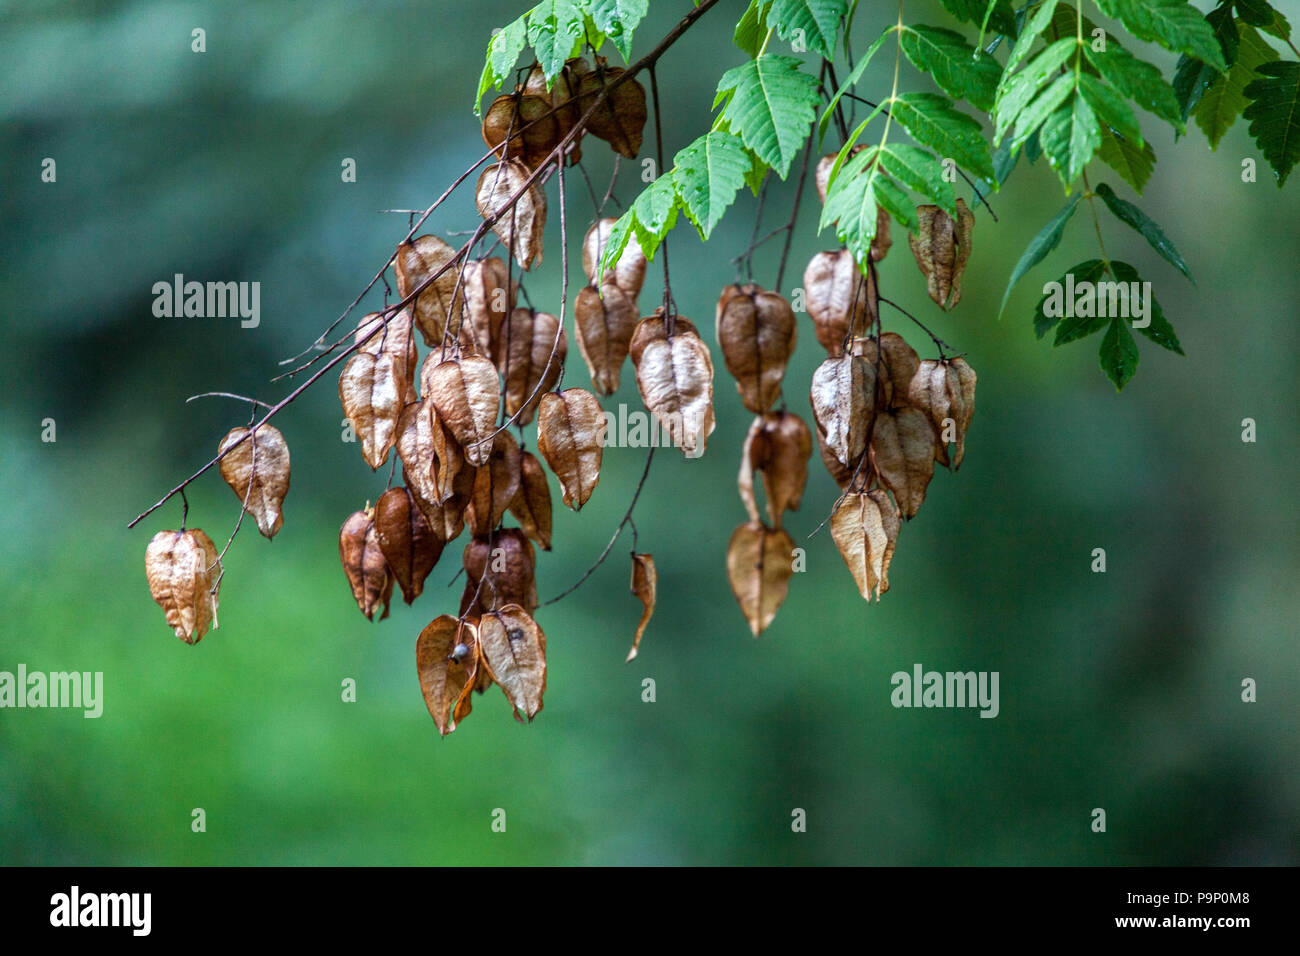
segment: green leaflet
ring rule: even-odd
[[[1002,69],[992,56],[978,54],[961,34],[946,29],[924,26],[909,26],[903,28],[900,38],[902,51],[918,69],[929,73],[944,92],[955,99],[966,99],[978,109],[988,112],[992,109]]]
[[[1097,282],[1105,273],[1105,263],[1099,259],[1092,259],[1076,265],[1067,270],[1055,283],[1062,290],[1066,289],[1068,277],[1072,275],[1075,283],[1084,282]],[[1045,285],[1045,290],[1036,307],[1034,318],[1034,330],[1037,338],[1041,339],[1062,319],[1062,315],[1049,315],[1046,307],[1054,294]]]
[[[1133,326],[1136,330],[1158,345],[1178,355],[1185,354],[1170,323],[1169,323],[1153,294],[1148,304],[1149,312],[1149,323],[1144,326]],[[1111,267],[1116,279],[1122,282],[1133,283],[1142,281],[1138,271],[1131,265],[1122,261],[1112,261]]]
[[[1157,157],[1148,142],[1140,148],[1118,136],[1110,128],[1101,129],[1101,141],[1097,154],[1097,158],[1109,165],[1140,195],[1154,168]]]
[[[745,183],[752,164],[750,156],[740,139],[727,131],[712,131],[700,137],[676,154],[672,176],[676,190],[688,217],[696,226],[703,240],[707,240],[712,231]]]
[[[1040,134],[1043,151],[1067,190],[1078,177],[1100,144],[1100,131],[1097,119],[1085,96],[1074,96],[1070,105],[1064,106],[1052,114],[1043,124]]]
[[[481,77],[474,107],[475,114],[480,116],[482,99],[485,92],[492,87],[500,87],[508,77],[523,50],[526,43],[526,26],[524,18],[520,17],[495,34],[488,44],[485,64]]]
[[[1068,72],[1060,75],[1020,113],[1016,121],[1013,148],[1023,145],[1030,136],[1037,132],[1048,117],[1064,104],[1066,100],[1074,94],[1077,88],[1077,74]]]
[[[635,235],[639,244],[647,259],[651,259],[665,236],[675,225],[680,201],[673,176],[665,174],[661,176],[643,191],[611,228],[599,271],[599,276],[614,266],[631,236]]]
[[[1004,83],[1029,52],[1038,37],[1050,23],[1056,7],[1056,0],[1045,0],[1027,20],[1011,53],[1004,69]]]
[[[884,30],[859,60],[829,102],[818,122],[819,143],[824,137],[832,116],[841,97],[856,84],[872,58],[882,45],[887,37],[891,35],[898,27],[890,26]]]
[[[1011,0],[942,0],[943,7],[959,21],[968,22],[982,27],[986,24],[999,34],[1016,37],[1016,19]]]
[[[1108,39],[1103,51],[1094,50],[1091,44],[1085,44],[1084,51],[1088,60],[1111,86],[1146,110],[1167,121],[1180,131],[1185,127],[1176,92],[1164,79],[1159,68],[1134,56],[1117,43]]]
[[[927,150],[903,144],[889,143],[880,148],[880,163],[884,171],[906,187],[933,201],[952,217],[956,218],[955,193],[952,184],[945,180],[943,168],[938,159]]]
[[[757,157],[775,170],[784,180],[791,162],[805,141],[819,101],[816,78],[800,70],[798,58],[768,54],[723,73],[718,85],[718,94],[731,94],[722,114],[723,121],[737,134]]]
[[[1290,26],[1285,17],[1265,0],[1235,0],[1235,6],[1238,18],[1243,21],[1283,40],[1290,39]]]
[[[557,76],[582,39],[585,25],[585,15],[574,0],[542,0],[527,15],[527,37],[536,55],[548,82]]]
[[[1276,59],[1276,53],[1255,28],[1244,22],[1235,24],[1239,39],[1236,57],[1228,71],[1220,75],[1204,92],[1194,111],[1195,121],[1207,137],[1212,149],[1216,149],[1218,144],[1249,102],[1244,93],[1247,84],[1257,78],[1256,69],[1263,64]]]
[[[941,157],[951,158],[961,167],[988,181],[994,178],[990,147],[983,135],[980,124],[968,116],[955,110],[951,102],[944,97],[926,93],[903,93],[895,99],[891,107],[892,117],[904,127],[912,138],[922,145],[930,147]]]
[[[632,40],[634,30],[647,13],[649,0],[583,0],[589,14],[594,24],[617,48],[627,63],[631,61]]]
[[[1117,391],[1121,391],[1134,375],[1139,361],[1139,355],[1136,343],[1123,318],[1115,317],[1111,321],[1099,351],[1099,361],[1102,369],[1115,385]]]
[[[765,21],[771,0],[753,0],[739,21],[733,35],[733,43],[751,57],[756,57],[763,43],[766,33]]]
[[[834,58],[840,20],[847,13],[847,3],[843,0],[772,0],[765,18],[766,25],[775,30],[778,36],[793,44],[797,38],[802,37],[804,48],[829,59]]]
[[[1104,14],[1119,20],[1137,38],[1158,43],[1169,50],[1195,56],[1221,72],[1227,68],[1220,45],[1211,26],[1187,0],[1096,0],[1098,6]]]
[[[995,106],[995,131],[994,142],[999,143],[1019,115],[1048,80],[1059,75],[1059,69],[1077,48],[1077,38],[1069,37],[1053,43],[1037,55],[1026,68],[1005,81],[999,92]]]
[[[1242,114],[1250,123],[1249,130],[1261,152],[1273,168],[1280,188],[1300,157],[1300,62],[1275,61],[1256,67],[1259,77],[1246,86],[1244,94],[1251,101]]]
[[[1079,78],[1079,94],[1086,100],[1100,122],[1108,126],[1121,136],[1139,146],[1144,142],[1136,117],[1128,103],[1119,93],[1096,78],[1086,73],[1080,73]]]
[[[835,222],[836,234],[860,264],[869,262],[870,246],[876,230],[878,206],[882,205],[878,192],[879,185],[884,178],[876,161],[878,147],[872,145],[849,160],[829,188],[821,219],[822,226]]]
[[[1017,263],[1004,293],[998,315],[1001,316],[1013,287],[1029,270],[1042,261],[1053,250],[1059,245],[1065,227],[1076,208],[1081,194],[1075,194],[1059,212],[1043,228],[1033,239]]]

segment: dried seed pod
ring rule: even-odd
[[[614,85],[626,71],[622,68],[605,66],[604,58],[597,56],[594,70],[580,76],[578,107],[581,114],[590,109],[601,91],[612,86],[608,98],[598,107],[588,121],[587,132],[609,143],[616,152],[628,159],[635,159],[639,151],[647,115],[645,90],[634,78]]]
[[[849,354],[836,358],[827,359],[814,371],[810,395],[815,422],[827,445],[843,465],[854,467],[866,448],[874,416],[875,370],[862,359]]]
[[[444,542],[430,525],[418,504],[406,487],[388,488],[376,503],[373,519],[377,540],[388,567],[400,586],[404,600],[409,605],[422,592],[425,578],[436,564],[443,550]]]
[[[581,353],[588,367],[595,390],[600,395],[611,395],[618,390],[622,365],[627,356],[631,339],[639,320],[634,299],[613,283],[604,283],[599,290],[591,286],[583,288],[576,298],[574,308],[576,339]]]
[[[767,412],[754,420],[746,437],[738,483],[740,494],[753,523],[760,521],[753,491],[753,475],[757,470],[762,476],[769,519],[774,527],[780,528],[783,511],[798,509],[806,483],[812,440],[808,428],[798,416],[788,412]]]
[[[527,308],[515,308],[501,328],[494,355],[497,369],[504,378],[507,414],[521,427],[531,423],[543,394],[554,388],[560,377],[567,354],[567,337],[557,316]]]
[[[854,339],[852,353],[859,356],[877,373],[877,386],[876,403],[878,408],[907,404],[910,387],[920,365],[920,360],[914,349],[896,332],[884,332],[878,341],[873,337]]]
[[[361,318],[353,339],[359,344],[358,351],[367,352],[376,356],[387,353],[391,358],[395,377],[403,388],[402,392],[404,404],[417,398],[414,383],[418,358],[413,335],[413,321],[409,310],[403,309],[389,320],[386,328],[381,328],[384,324],[382,313],[371,313]]]
[[[558,394],[549,392],[542,398],[538,426],[538,449],[561,483],[564,504],[577,511],[586,503],[598,482],[603,453],[605,418],[598,402],[591,393],[579,388],[568,388]]]
[[[926,360],[920,363],[919,370],[912,380],[908,396],[909,402],[927,414],[939,437],[936,447],[936,460],[947,466],[947,443],[952,440],[957,445],[954,467],[959,467],[964,456],[964,444],[966,432],[973,417],[976,376],[973,370],[962,358],[950,360]]]
[[[339,380],[339,394],[342,407],[360,441],[363,456],[374,471],[384,464],[396,442],[397,425],[405,402],[406,387],[398,378],[392,357],[386,353],[375,355],[368,352],[356,352],[347,362]]]
[[[864,275],[847,249],[820,252],[811,259],[804,273],[805,300],[808,314],[812,318],[817,339],[832,357],[844,353],[846,339],[866,333],[878,312],[878,297],[874,273],[870,270]]]
[[[476,206],[481,216],[486,220],[501,212],[500,217],[491,228],[522,268],[527,270],[542,260],[542,240],[546,217],[546,203],[544,195],[535,183],[529,185],[512,208],[508,207],[510,199],[523,188],[531,174],[527,167],[517,160],[510,160],[503,163],[486,166],[480,175],[476,189]]]
[[[460,712],[460,702],[468,697],[475,683],[480,659],[478,628],[473,622],[460,620],[450,615],[441,615],[433,620],[421,631],[416,644],[417,673],[426,705],[440,732],[444,736],[452,732],[466,711],[458,718],[453,712]]]
[[[635,632],[633,644],[624,663],[630,662],[638,655],[640,643],[646,628],[654,612],[657,598],[657,572],[652,554],[632,553],[631,593],[641,601],[643,610]]]
[[[873,590],[877,601],[881,593],[889,589],[888,573],[901,523],[898,510],[885,491],[878,489],[868,492],[845,495],[830,519],[831,534],[864,599],[870,601]]]
[[[419,329],[427,346],[433,347],[441,344],[448,322],[454,328],[459,327],[465,299],[463,289],[458,290],[459,279],[457,267],[448,265],[454,260],[456,252],[446,241],[435,235],[426,235],[398,245],[394,262],[398,294],[403,300],[430,277],[445,267],[443,272],[414,300],[414,323]]]
[[[713,366],[709,352],[692,323],[682,316],[675,316],[673,335],[669,337],[662,308],[640,322],[636,328],[629,349],[636,372],[638,388],[645,406],[687,457],[698,457],[704,453],[708,437],[715,428],[713,405]]]
[[[482,136],[487,146],[501,159],[518,159],[533,170],[545,163],[562,138],[563,132],[549,96],[516,91],[496,98],[485,114],[482,126]]]
[[[462,597],[460,614],[473,617],[511,603],[518,604],[530,613],[536,610],[538,603],[535,578],[535,551],[521,529],[503,528],[488,536],[475,536],[466,546],[462,557],[467,579]]]
[[[506,261],[496,256],[468,262],[464,275],[465,302],[464,319],[458,331],[458,339],[470,351],[491,359],[499,339],[501,327],[507,315],[513,310],[516,298],[517,285],[509,279],[509,272]]]
[[[727,571],[733,593],[755,637],[765,630],[786,598],[793,567],[794,542],[785,530],[768,528],[756,521],[737,527],[730,540],[727,557]]]
[[[435,477],[435,456],[433,434],[435,427],[440,428],[436,423],[431,403],[419,400],[403,408],[397,427],[396,449],[403,466],[404,480],[418,496],[428,501],[439,502],[440,498]]]
[[[290,477],[290,459],[289,450],[281,432],[268,424],[258,427],[251,437],[241,441],[250,429],[243,427],[234,428],[223,438],[219,446],[219,453],[225,453],[219,465],[222,476],[244,505],[244,511],[254,518],[261,534],[271,540],[283,525],[282,502],[289,489]]]
[[[544,470],[536,457],[527,451],[520,453],[520,485],[518,493],[510,505],[509,510],[519,523],[521,530],[545,551],[551,550],[552,519],[552,507],[548,484]]]
[[[171,530],[160,531],[151,540],[146,550],[145,569],[152,599],[164,610],[167,624],[172,627],[177,637],[188,644],[195,644],[212,628],[217,628],[218,589],[222,569],[214,543],[200,528],[179,531]]]
[[[927,414],[916,407],[907,406],[878,413],[871,438],[871,462],[883,485],[892,492],[904,517],[909,519],[915,516],[924,499],[934,469],[936,437]]]
[[[852,466],[847,466],[839,461],[827,445],[821,433],[818,429],[815,433],[821,459],[826,470],[841,489],[848,489],[851,484],[853,491],[865,491],[869,484],[869,469],[866,462],[862,462],[862,467],[858,468],[858,462],[854,462]]]
[[[909,235],[909,243],[917,263],[927,280],[928,293],[933,301],[946,310],[952,309],[960,301],[962,277],[970,254],[974,216],[961,198],[955,201],[958,215],[956,221],[936,205],[917,206],[918,228],[917,233]]]
[[[518,445],[507,430],[496,436],[491,454],[487,462],[477,469],[470,501],[464,516],[473,535],[486,535],[499,524],[521,489],[521,457]]]
[[[737,379],[737,389],[746,408],[756,414],[769,410],[779,397],[787,363],[795,348],[797,333],[795,316],[788,302],[780,295],[750,283],[725,288],[717,304],[716,331],[727,369]]]
[[[559,75],[555,76],[548,91],[545,73],[540,66],[534,66],[523,87],[524,93],[548,98],[554,110],[561,140],[582,117],[577,102],[581,77],[591,69],[584,57],[569,58]],[[570,163],[575,165],[581,158],[581,132],[565,151]]]
[[[413,500],[434,532],[445,543],[455,540],[464,528],[466,514],[477,469],[467,466],[456,479],[456,491],[443,502],[424,498],[409,481],[410,475],[404,471],[403,476]]]
[[[614,284],[632,301],[634,307],[643,285],[647,266],[647,260],[634,234],[629,238],[612,271],[600,280],[602,285]],[[594,223],[584,236],[582,257],[584,270],[592,284],[596,283],[611,228],[617,220],[613,218],[603,218]]]
[[[530,722],[543,707],[542,699],[546,685],[546,637],[529,612],[517,604],[507,604],[482,616],[479,623],[479,636],[483,662],[487,667],[493,680],[501,687],[516,713],[522,713]]]
[[[476,467],[486,463],[492,451],[496,420],[500,404],[496,367],[487,359],[476,355],[456,360],[443,361],[431,369],[425,377],[426,398],[432,402],[439,420],[464,450],[466,460]]]
[[[340,558],[355,601],[362,612],[370,621],[381,603],[385,606],[380,620],[388,616],[394,581],[379,543],[373,519],[373,508],[351,514],[341,527],[339,542]]]

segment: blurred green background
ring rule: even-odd
[[[1022,162],[978,224],[962,305],[945,315],[931,303],[901,234],[882,266],[882,288],[965,353],[981,378],[964,469],[937,474],[920,515],[903,529],[884,601],[864,604],[821,523],[837,492],[815,458],[803,507],[786,521],[808,558],[772,628],[754,641],[726,585],[725,543],[745,515],[733,484],[748,418],[720,361],[715,386],[718,426],[703,460],[657,454],[635,521],[660,570],[659,606],[635,663],[623,661],[640,608],[628,591],[628,539],[577,593],[538,614],[550,641],[546,710],[521,726],[494,689],[453,736],[440,740],[419,693],[412,646],[422,625],[458,605],[460,540],[450,546],[419,601],[372,625],[356,611],[337,560],[338,524],[386,485],[341,437],[334,374],[277,418],[294,455],[284,529],[271,544],[247,524],[227,556],[219,629],[191,648],[174,638],[148,594],[141,559],[150,535],[181,521],[177,499],[128,532],[126,522],[213,454],[220,436],[248,416],[236,402],[184,398],[213,388],[278,399],[268,379],[342,310],[406,231],[406,217],[377,210],[423,207],[483,151],[471,105],[489,30],[516,16],[521,2],[261,3],[3,3],[0,52],[2,398],[0,669],[103,671],[103,718],[66,710],[0,710],[0,862],[11,864],[851,864],[1279,864],[1300,862],[1296,361],[1300,182],[1280,192],[1261,158],[1258,183],[1241,183],[1241,158],[1257,154],[1240,124],[1213,154],[1195,127],[1182,141],[1145,117],[1160,163],[1140,203],[1180,246],[1198,281],[1191,285],[1114,220],[1102,220],[1108,249],[1143,270],[1188,353],[1181,359],[1140,338],[1141,368],[1121,396],[1098,370],[1095,339],[1054,350],[1030,328],[1038,288],[1096,250],[1090,214],[1081,208],[1058,251],[1020,286],[1000,322],[995,309],[1015,259],[1064,199],[1053,172]],[[728,41],[741,0],[724,0],[661,61],[668,156],[706,129],[716,76],[743,56]],[[538,562],[542,600],[569,586],[600,551],[624,510],[644,461],[640,449],[610,449],[597,493],[579,516],[557,506],[555,548]],[[713,305],[753,227],[754,200],[745,194],[706,248],[685,224],[670,242],[675,298],[712,344]],[[912,668],[1000,671],[1001,711],[892,709],[890,674]],[[180,272],[192,280],[260,281],[262,321],[153,318],[151,286]],[[238,504],[214,471],[191,489],[190,522],[224,543]],[[805,388],[821,352],[806,321],[787,379],[791,408],[809,419]],[[836,243],[817,231],[810,187],[783,289],[788,296],[811,253]],[[559,302],[558,217],[551,210],[545,264],[527,284],[539,308]],[[689,8],[685,0],[656,0],[636,44],[644,52]],[[467,191],[435,214],[434,231],[471,229],[477,220]],[[568,177],[572,224],[579,238],[593,210],[579,176]],[[854,32],[860,49],[885,26],[885,10],[864,3]],[[792,183],[771,187],[764,230],[786,218]],[[600,189],[610,173],[608,149],[589,140],[587,165]],[[953,25],[937,4],[908,2],[912,21]],[[756,260],[755,279],[771,285],[778,251],[770,244]],[[928,356],[926,338],[888,310],[885,320]],[[864,83],[886,90],[893,57],[882,54]],[[628,203],[641,185],[628,164],[617,195]],[[662,289],[654,267],[640,302],[648,312]],[[616,404],[640,407],[630,369]],[[1116,175],[1094,163],[1093,176],[1134,199]],[[1258,704],[1240,702],[1242,678],[1258,680]],[[1089,572],[1094,547],[1108,551],[1108,573]],[[589,384],[574,347],[567,382]],[[42,158],[56,158],[57,183],[40,182]],[[343,158],[357,160],[357,183],[340,182]],[[1094,807],[1107,810],[1107,833],[1090,832]],[[207,53],[190,52],[193,28],[206,29]],[[1244,417],[1258,422],[1258,443],[1241,442]],[[341,702],[341,680],[357,680],[357,702]],[[42,419],[57,421],[57,443],[41,442]],[[190,832],[194,807],[207,811],[206,833]],[[791,832],[793,809],[807,810],[807,833]],[[507,832],[491,832],[493,809],[507,811]],[[656,681],[657,702],[641,701],[643,679]]]

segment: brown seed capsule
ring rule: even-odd
[[[415,374],[418,360],[413,334],[413,321],[409,310],[403,309],[390,319],[385,329],[382,313],[370,313],[359,321],[353,340],[359,344],[359,350],[376,356],[387,354],[392,359],[393,373],[402,388],[403,403],[415,400]]]
[[[847,338],[865,334],[878,311],[878,298],[873,274],[862,274],[848,249],[820,252],[811,259],[804,273],[805,302],[818,341],[832,357],[843,354]]]
[[[538,603],[535,578],[535,551],[521,529],[503,528],[488,536],[475,536],[466,546],[462,558],[468,579],[462,596],[460,614],[473,617],[511,603],[519,604],[530,613],[536,610]]]
[[[543,707],[542,700],[546,685],[546,637],[529,612],[517,604],[507,604],[482,616],[479,623],[479,636],[483,662],[488,668],[492,678],[502,689],[514,709],[531,721]]]
[[[444,542],[435,532],[407,488],[399,486],[388,489],[377,501],[374,514],[374,525],[379,546],[389,568],[400,586],[404,600],[409,605],[422,592],[425,578],[436,564],[443,550]]]
[[[849,489],[851,483],[854,491],[864,491],[868,488],[870,470],[866,461],[854,463],[851,467],[843,464],[835,456],[834,452],[828,447],[819,429],[814,432],[823,465],[832,478],[841,489]]]
[[[853,354],[858,355],[876,371],[878,384],[876,400],[878,408],[907,404],[910,387],[920,365],[920,360],[914,349],[897,333],[885,331],[878,341],[873,337],[855,339],[852,348]]]
[[[838,358],[827,359],[814,371],[810,396],[815,422],[827,445],[843,465],[855,467],[867,445],[874,415],[875,370],[858,356],[844,355]]]
[[[469,621],[462,621],[450,615],[442,615],[430,622],[419,635],[416,646],[417,673],[426,705],[440,732],[444,736],[452,732],[468,710],[461,711],[460,702],[467,699],[475,683],[480,659],[477,625]]]
[[[414,322],[421,333],[427,346],[440,346],[448,322],[455,328],[459,326],[464,302],[463,288],[458,292],[458,267],[449,264],[455,257],[455,251],[446,241],[435,235],[426,235],[398,245],[394,262],[398,294],[404,299],[429,278],[440,270],[445,269],[414,301]]]
[[[594,70],[581,76],[579,83],[578,109],[585,114],[591,107],[602,90],[610,88],[609,96],[595,111],[588,121],[587,132],[608,142],[615,151],[629,159],[635,159],[640,149],[643,130],[647,117],[645,89],[634,78],[615,84],[626,71],[622,68],[605,66],[605,58],[597,56]]]
[[[404,405],[406,386],[398,379],[392,357],[386,353],[376,355],[366,352],[356,352],[347,362],[339,380],[339,392],[342,408],[360,442],[363,456],[374,471],[383,465],[396,442],[397,425]]]
[[[517,289],[516,284],[510,281],[506,261],[497,256],[472,261],[466,265],[464,280],[465,300],[464,321],[460,327],[458,337],[461,343],[470,351],[489,358],[493,355],[500,336],[500,329],[506,317],[514,307]]]
[[[525,186],[531,173],[525,165],[515,159],[485,167],[479,178],[476,189],[476,205],[480,215],[486,220],[501,212],[492,229],[523,269],[527,270],[542,260],[542,240],[546,217],[546,203],[544,195],[535,182],[528,186],[513,207],[509,206],[510,199]]]
[[[918,265],[927,279],[928,292],[933,301],[946,310],[952,309],[960,301],[962,277],[970,254],[974,216],[960,197],[956,202],[958,216],[955,221],[936,205],[917,206],[918,228],[917,233],[909,235],[909,243]]]
[[[751,522],[738,527],[730,539],[727,557],[728,578],[735,596],[755,638],[768,627],[787,595],[790,579],[793,574],[793,560],[794,542],[785,530],[767,528],[760,523]]]
[[[636,629],[633,643],[625,662],[630,662],[638,655],[640,642],[655,609],[657,594],[657,572],[652,554],[632,553],[632,564],[631,592],[641,601],[643,607],[642,614]]]
[[[518,159],[533,170],[546,162],[562,138],[563,134],[549,96],[516,92],[497,97],[492,103],[483,119],[482,134],[485,142],[498,158]]]
[[[797,334],[794,314],[788,302],[781,295],[751,284],[726,286],[717,304],[716,332],[727,369],[737,379],[737,389],[746,408],[752,412],[759,413],[769,410],[779,397],[787,363],[795,347]]]
[[[219,444],[219,453],[225,453],[219,465],[223,478],[243,503],[244,511],[254,518],[261,534],[271,540],[283,524],[282,503],[289,489],[290,475],[290,459],[289,450],[281,432],[272,425],[259,426],[251,437],[244,439],[250,430],[241,426],[231,430]]]
[[[539,460],[529,452],[520,452],[520,467],[521,483],[518,493],[508,508],[526,535],[546,551],[551,550],[552,519],[552,507],[547,478]]]
[[[709,352],[692,323],[683,316],[675,316],[673,333],[670,338],[661,307],[638,324],[629,349],[636,372],[637,384],[644,404],[677,447],[688,457],[698,457],[704,453],[707,440],[716,425],[713,408],[713,366]]]
[[[603,452],[605,418],[597,400],[591,393],[579,388],[569,388],[558,394],[548,392],[542,399],[538,425],[538,449],[561,483],[564,504],[577,511],[586,503],[598,482]]]
[[[622,365],[628,354],[628,348],[639,318],[634,301],[617,285],[606,283],[598,290],[590,285],[580,291],[575,301],[574,310],[576,337],[579,349],[587,365],[596,393],[604,395],[612,394],[618,389]]]
[[[901,523],[898,510],[885,491],[877,489],[869,492],[849,494],[839,504],[831,518],[831,534],[864,599],[870,601],[873,590],[877,601],[881,593],[889,589],[888,573]]]
[[[783,511],[798,509],[807,480],[808,468],[812,440],[808,428],[799,417],[789,412],[768,412],[754,420],[746,437],[738,483],[740,494],[753,523],[760,520],[753,490],[753,475],[757,471],[762,477],[769,519],[774,527],[780,528]]]
[[[339,548],[341,561],[355,601],[362,612],[370,621],[381,603],[385,606],[380,620],[388,616],[394,581],[379,543],[373,520],[373,509],[368,509],[351,514],[340,530]]]
[[[505,381],[506,413],[521,427],[531,423],[543,394],[554,388],[559,379],[567,353],[567,338],[562,325],[556,316],[528,308],[516,308],[510,314],[500,331],[494,354],[497,369]]]
[[[425,377],[426,399],[432,401],[439,420],[464,450],[466,460],[476,467],[485,463],[491,454],[495,424],[500,404],[497,371],[488,359],[476,355],[460,359],[444,361],[433,367]]]
[[[146,548],[145,569],[151,595],[156,603],[164,610],[167,624],[172,627],[177,637],[188,644],[195,644],[212,628],[217,627],[218,589],[222,569],[214,543],[200,528],[182,531],[168,530],[157,532]]]
[[[540,66],[535,66],[529,75],[523,89],[524,93],[548,98],[555,111],[555,118],[559,126],[559,138],[563,139],[582,116],[577,101],[581,77],[591,69],[584,57],[574,57],[567,61],[560,74],[555,77],[548,91],[545,73]],[[581,132],[565,151],[571,165],[581,160]]]
[[[909,519],[915,516],[924,499],[934,469],[936,437],[927,414],[916,407],[908,406],[881,412],[876,417],[871,439],[871,461],[883,485],[892,492],[903,515]]]
[[[433,438],[436,417],[431,403],[418,401],[403,408],[397,427],[396,449],[403,465],[404,481],[418,495],[427,500],[437,502],[440,498],[435,478],[435,456]]]
[[[973,417],[976,376],[974,371],[961,357],[949,361],[923,360],[910,386],[909,402],[927,414],[938,435],[936,460],[947,466],[947,442],[956,442],[954,468],[959,468],[963,458],[966,432]]]
[[[521,483],[521,457],[518,445],[509,431],[504,431],[495,437],[492,453],[487,462],[477,469],[470,501],[465,514],[466,520],[473,535],[486,535],[498,525],[519,492]]]
[[[648,262],[634,234],[629,238],[612,271],[600,280],[603,285],[614,284],[632,301],[634,307],[643,285]],[[617,220],[612,218],[603,218],[594,223],[585,235],[583,245],[583,268],[592,284],[596,283],[611,228]]]

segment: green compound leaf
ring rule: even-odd
[[[1245,87],[1244,94],[1251,102],[1242,113],[1250,122],[1249,130],[1261,152],[1273,168],[1280,188],[1300,157],[1300,62],[1276,61],[1260,65],[1256,70],[1260,76]]]
[[[753,164],[750,155],[739,138],[727,131],[712,131],[700,137],[676,154],[672,174],[678,196],[688,217],[697,228],[703,240],[707,239],[744,184]]]
[[[904,27],[900,37],[901,47],[904,53],[917,68],[930,74],[941,89],[955,99],[966,99],[977,108],[986,112],[992,110],[1002,69],[992,56],[979,54],[961,34],[946,29],[924,26]]]
[[[843,0],[773,0],[767,11],[765,22],[784,40],[793,43],[797,36],[801,36],[806,49],[828,59],[834,58],[840,20],[847,13],[847,3]]]
[[[718,95],[731,94],[722,114],[723,122],[744,141],[745,145],[761,160],[775,170],[784,180],[791,162],[806,139],[820,100],[816,78],[800,71],[800,60],[787,56],[766,55],[725,72],[718,83]]]
[[[1213,28],[1195,7],[1185,0],[1096,0],[1098,6],[1104,14],[1118,20],[1139,39],[1155,42],[1174,52],[1180,52],[1197,57],[1221,72],[1228,67]]]
[[[1042,261],[1053,250],[1059,245],[1066,225],[1073,214],[1081,197],[1077,192],[1067,203],[1043,228],[1033,239],[1017,263],[1004,293],[998,314],[1000,318],[1013,287],[1029,270]]]
[[[1084,282],[1097,282],[1105,273],[1105,263],[1098,258],[1075,265],[1054,282],[1060,293],[1053,291],[1051,282],[1045,286],[1045,290],[1036,307],[1034,318],[1034,330],[1037,338],[1041,339],[1062,319],[1061,308],[1053,308],[1054,315],[1048,314],[1048,305],[1056,294],[1063,295],[1071,275],[1075,283]],[[1053,303],[1058,306],[1063,304],[1064,299],[1058,299]]]
[[[892,103],[891,114],[917,142],[934,150],[938,156],[952,159],[961,167],[988,181],[994,178],[991,151],[978,122],[954,109],[950,100],[934,94],[913,92],[900,95]]]

